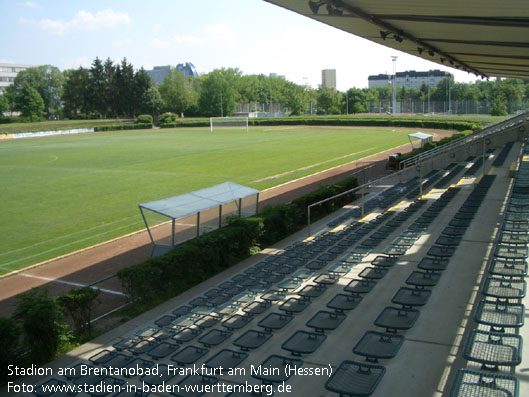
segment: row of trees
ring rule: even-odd
[[[517,79],[509,79],[479,80],[473,83],[457,83],[451,78],[446,78],[438,83],[436,87],[429,88],[424,83],[420,89],[400,87],[396,91],[397,102],[404,103],[445,103],[445,111],[454,112],[454,104],[461,103],[473,103],[478,104],[492,114],[499,115],[506,115],[520,109],[529,107],[529,82]],[[353,113],[368,111],[379,104],[391,102],[392,94],[392,87],[380,87],[362,90],[354,88],[349,89],[346,94],[349,100],[349,111]],[[428,109],[428,105],[422,107]]]
[[[330,114],[361,113],[383,108],[382,104],[391,102],[392,87],[382,87],[367,89],[351,88],[345,92],[321,87],[315,89],[290,82],[282,78],[259,75],[245,75],[237,68],[221,68],[197,77],[185,77],[176,69],[172,70],[166,79],[157,87],[142,67],[137,71],[125,58],[118,64],[109,59],[103,61],[96,57],[90,68],[71,69],[60,72],[56,67],[47,65],[30,68],[19,73],[14,82],[0,98],[0,111],[4,113],[18,111],[28,119],[133,117],[145,113],[155,115],[166,111],[188,116],[224,116],[233,114],[241,103],[251,104],[244,109],[260,111],[273,109],[272,104],[281,104],[282,110],[294,115],[306,113]],[[472,101],[484,103],[488,112],[499,114],[511,113],[521,108],[529,106],[529,82],[513,79],[501,79],[471,83],[457,83],[452,79],[445,79],[435,87],[428,88],[425,84],[419,89],[399,87],[397,91],[397,101],[402,103],[411,102],[417,103],[436,102]],[[449,103],[445,111],[452,109]]]

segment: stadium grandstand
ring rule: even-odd
[[[134,392],[153,395],[250,395],[333,396],[529,396],[529,349],[522,344],[529,334],[525,319],[527,262],[529,251],[529,112],[522,112],[443,147],[407,160],[398,172],[357,188],[362,198],[312,225],[308,236],[306,229],[89,343],[50,364],[50,368],[74,368],[78,371],[61,376],[26,378],[20,381],[37,385],[35,393],[17,395],[54,395],[43,391],[43,386],[109,385],[114,396]],[[346,0],[341,1],[269,0],[275,4],[371,40],[433,61],[463,68],[478,76],[529,78],[529,10],[523,0],[490,1]],[[159,373],[148,373],[154,367]]]

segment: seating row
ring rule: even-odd
[[[449,397],[473,395],[500,395],[519,396],[519,380],[512,373],[512,368],[520,364],[523,341],[517,330],[524,325],[525,309],[520,300],[525,296],[526,284],[524,278],[527,274],[527,266],[529,231],[526,225],[529,214],[529,190],[524,189],[529,179],[529,163],[522,160],[510,194],[501,229],[498,236],[488,268],[488,273],[481,287],[481,294],[485,297],[476,304],[473,317],[477,327],[471,330],[463,346],[462,355],[469,363],[466,368],[458,369],[449,391]],[[504,161],[512,146],[507,144],[500,154],[501,158],[496,164]],[[470,363],[481,364],[480,370],[469,367]],[[529,153],[529,149],[526,144],[524,154]]]

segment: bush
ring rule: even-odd
[[[20,330],[16,321],[9,318],[0,318],[0,384],[4,383],[8,378],[8,365],[15,365],[22,366],[21,357],[22,350],[20,344]]]
[[[260,219],[263,225],[263,229],[259,241],[260,245],[264,246],[268,246],[288,236],[299,229],[303,215],[299,208],[290,204],[279,204],[273,206],[265,207],[256,218],[248,218],[251,219]]]
[[[158,123],[161,125],[169,124],[174,123],[178,120],[178,116],[175,114],[171,112],[167,112],[162,114],[158,117]]]
[[[66,342],[68,339],[66,332],[67,325],[61,322],[63,316],[61,312],[57,301],[48,295],[48,289],[39,289],[35,288],[30,291],[19,296],[14,315],[21,318],[24,345],[28,352],[29,356],[30,362],[38,365],[49,361],[56,355],[62,342]]]
[[[153,118],[151,115],[145,114],[143,114],[136,117],[135,124],[153,124]]]
[[[349,177],[341,183],[322,187],[312,194],[306,195],[290,204],[283,204],[266,207],[257,215],[248,218],[230,217],[226,226],[196,238],[176,247],[166,254],[156,258],[152,258],[142,263],[120,270],[117,275],[129,297],[140,304],[156,302],[162,296],[167,298],[174,296],[224,270],[253,254],[256,250],[272,244],[290,235],[306,226],[306,210],[308,205],[358,186],[357,177]],[[354,194],[348,194],[324,205],[315,207],[313,213],[320,217],[336,209],[345,203],[354,199]]]
[[[59,303],[64,312],[70,316],[74,324],[74,330],[78,337],[82,339],[90,336],[92,330],[91,323],[93,306],[100,292],[99,290],[96,290],[89,287],[84,287],[77,289],[73,289],[64,295],[58,298]]]

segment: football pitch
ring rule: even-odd
[[[36,263],[144,228],[137,204],[182,194],[229,181],[261,190],[371,155],[409,142],[407,135],[415,130],[385,128],[290,126],[288,127],[250,128],[249,132],[239,129],[223,129],[212,133],[206,128],[99,133],[20,140],[0,141],[0,187],[2,204],[0,214],[0,274]]]

